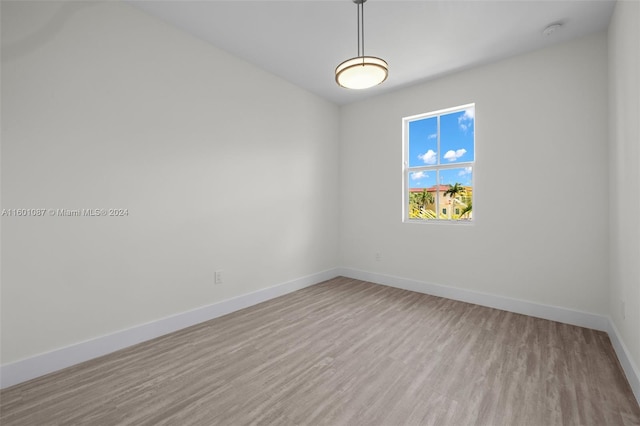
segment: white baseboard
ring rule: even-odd
[[[109,353],[218,317],[286,294],[307,287],[338,276],[338,269],[330,269],[267,288],[185,312],[103,336],[99,337],[11,363],[0,366],[0,388],[5,388]]]
[[[609,318],[609,328],[607,331],[613,347],[638,403],[640,405],[640,370],[633,360],[617,329],[613,320]]]
[[[490,294],[403,278],[349,268],[339,268],[338,273],[342,276],[417,292],[475,304],[554,321],[607,332],[610,338],[613,347],[636,398],[640,405],[640,373],[622,340],[615,325],[609,317],[555,306],[541,304]]]
[[[339,275],[347,277],[427,294],[489,307],[578,326],[606,332],[609,328],[609,319],[605,316],[550,305],[546,305],[487,293],[453,287],[370,272],[349,268],[339,268]]]

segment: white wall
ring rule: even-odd
[[[610,158],[610,197],[611,201],[610,220],[611,271],[610,276],[610,308],[611,316],[635,364],[637,378],[640,378],[640,288],[640,104],[640,3],[632,1],[618,1],[609,28],[609,101],[611,153]],[[625,313],[623,317],[623,302]]]
[[[607,276],[608,266],[607,34],[601,33],[571,42],[466,71],[342,108],[341,137],[341,259],[344,267],[508,297],[598,314],[606,314],[608,310]],[[476,102],[476,152],[474,216],[476,223],[472,226],[437,224],[402,224],[402,156],[401,121],[403,117],[464,104]],[[382,260],[376,263],[375,252],[382,253]],[[517,206],[505,211],[506,204]]]
[[[2,208],[128,208],[128,217],[2,217],[2,365],[14,361],[335,267],[338,262],[338,107],[181,32],[125,4],[110,2],[2,2]],[[224,269],[224,285],[213,286],[215,269]]]

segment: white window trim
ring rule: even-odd
[[[460,111],[470,108],[474,108],[474,118],[475,116],[475,103],[467,104],[426,113],[403,117],[402,126],[402,222],[412,224],[431,224],[465,226],[473,226],[477,220],[477,215],[475,210],[473,220],[434,219],[409,219],[409,173],[424,170],[439,170],[451,168],[458,168],[470,166],[473,167],[472,182],[473,194],[472,196],[474,208],[476,204],[476,190],[475,181],[477,166],[477,155],[475,143],[476,138],[474,134],[474,161],[449,164],[440,164],[429,166],[417,166],[409,167],[408,155],[409,147],[408,135],[409,123],[416,120],[437,116],[439,121],[439,117],[448,113]],[[440,157],[440,126],[438,122],[437,146],[438,158]],[[439,199],[436,196],[436,212],[440,211]],[[474,120],[474,131],[475,133],[475,118]],[[436,179],[436,185],[438,185],[438,179]]]

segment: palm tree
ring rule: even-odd
[[[419,200],[423,208],[426,210],[428,204],[432,204],[434,202],[434,198],[432,193],[429,192],[428,193],[426,187],[421,194]]]
[[[409,198],[409,217],[414,218],[420,218],[425,219],[430,217],[424,216],[423,212],[428,212],[428,205],[434,203],[435,199],[432,193],[428,192],[425,187],[422,192],[411,192]]]
[[[466,205],[467,206],[463,208],[460,214],[460,218],[461,217],[468,213],[472,211],[472,202],[473,201],[469,200]]]
[[[461,184],[456,182],[453,186],[450,184],[448,189],[444,193],[445,198],[448,194],[452,200],[451,204],[451,208],[449,209],[448,216],[451,220],[451,214],[453,209],[456,202],[460,203],[460,200],[458,198],[465,194],[466,190]]]

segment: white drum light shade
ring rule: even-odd
[[[345,61],[338,65],[335,71],[336,79],[337,84],[348,89],[366,89],[377,85],[385,81],[388,75],[388,64],[382,59],[370,56],[359,56]]]

